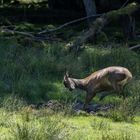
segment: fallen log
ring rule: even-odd
[[[133,50],[139,48],[140,48],[140,44],[133,46],[128,49]]]
[[[130,15],[139,8],[139,5],[136,3],[132,3],[128,5],[127,6],[122,8],[121,6],[121,8],[117,10],[113,10],[104,14],[95,20],[91,26],[90,27],[88,31],[83,32],[83,34],[81,36],[77,37],[78,38],[71,43],[67,44],[67,47],[69,47],[71,51],[72,50],[78,51],[79,50],[81,45],[86,42],[91,38],[93,39],[96,35],[100,33],[104,26],[112,20],[117,18],[123,15]]]

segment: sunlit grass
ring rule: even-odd
[[[30,140],[38,140],[36,139],[42,140],[49,139],[49,140],[53,139],[62,140],[74,140],[72,139],[79,140],[77,139],[85,140],[89,140],[93,138],[96,140],[105,140],[103,139],[112,140],[139,140],[140,138],[140,121],[139,117],[138,117],[136,122],[132,123],[118,122],[119,123],[114,122],[110,119],[94,116],[66,116],[59,112],[60,113],[55,113],[51,114],[46,110],[28,110],[24,109],[20,111],[16,112],[7,112],[3,110],[1,107],[0,112],[3,114],[8,114],[6,115],[7,116],[3,115],[0,116],[1,120],[0,125],[0,132],[1,140],[15,139],[16,140],[25,140],[23,139]],[[26,113],[26,116],[28,112],[28,120],[25,116]]]
[[[45,0],[16,0],[23,4],[29,4],[42,2]]]

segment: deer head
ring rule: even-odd
[[[66,72],[64,76],[63,82],[65,87],[69,89],[71,91],[75,89],[75,84],[73,80],[72,79],[71,77],[70,79],[68,72]]]

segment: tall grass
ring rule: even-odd
[[[61,140],[66,139],[68,135],[68,133],[63,133],[65,126],[65,125],[61,120],[59,116],[56,117],[58,118],[54,118],[46,117],[44,116],[42,119],[38,120],[38,118],[32,118],[33,120],[28,121],[30,122],[22,121],[22,120],[18,123],[15,124],[14,128],[10,130],[10,132],[15,139],[18,140],[50,140],[56,140],[54,139]]]
[[[134,138],[133,134],[127,131],[117,132],[119,133],[115,133],[111,132],[113,133],[109,132],[109,133],[105,131],[106,132],[103,132],[101,136],[102,136],[102,140],[133,140]]]
[[[8,96],[0,97],[0,108],[3,108],[8,111],[17,111],[21,110],[21,108],[27,105],[26,102],[17,96],[13,95],[6,95]]]
[[[73,77],[80,78],[85,77],[92,72],[105,67],[115,65],[123,66],[128,68],[132,73],[134,77],[138,77],[140,70],[140,56],[124,47],[118,48],[99,48],[95,47],[95,48],[90,47],[79,53],[78,57],[74,54],[68,52],[67,48],[65,48],[63,43],[42,43],[44,44],[30,42],[30,43],[19,44],[17,39],[13,39],[6,41],[0,41],[0,67],[1,67],[0,71],[1,75],[0,76],[0,94],[3,96],[13,93],[25,99],[29,102],[40,102],[44,100],[54,99],[65,100],[72,99],[74,95],[69,95],[64,88],[62,81],[65,69],[69,70]]]
[[[140,137],[139,132],[139,122],[133,123],[128,123],[124,122],[120,123],[115,123],[110,119],[102,118],[95,116],[85,115],[83,114],[79,115],[71,114],[73,110],[68,110],[66,111],[65,109],[58,112],[53,111],[48,109],[42,109],[38,110],[31,108],[28,106],[21,106],[21,108],[17,110],[16,107],[11,111],[3,107],[0,108],[0,139],[3,140],[7,140],[11,139],[18,140],[74,140],[80,140],[78,139],[85,140],[94,138],[94,140],[128,140],[139,140]],[[6,101],[4,104],[10,105],[12,101],[8,102]],[[14,100],[13,96],[10,98]]]
[[[140,111],[139,106],[140,108],[140,92],[139,94],[140,88],[139,83],[140,81],[138,80],[134,80],[136,81],[132,81],[134,82],[130,84],[132,85],[128,85],[126,89],[123,91],[126,96],[126,98],[124,99],[122,98],[115,106],[115,108],[111,109],[108,114],[108,117],[112,118],[115,121],[122,121],[131,122],[135,121],[135,117],[138,113]]]
[[[16,39],[9,40],[0,40],[0,139],[5,140],[13,139],[16,140],[62,140],[74,139],[76,140],[80,139],[84,140],[96,138],[95,140],[133,140],[139,139],[139,127],[135,122],[135,116],[138,114],[140,105],[140,79],[139,75],[140,71],[140,55],[133,52],[124,47],[116,46],[113,44],[108,48],[102,48],[98,46],[89,46],[83,51],[79,52],[78,57],[73,53],[68,52],[67,48],[65,48],[63,43],[36,43],[25,40],[22,42]],[[72,108],[72,102],[79,100],[83,101],[85,95],[80,93],[83,91],[74,91],[72,95],[63,87],[63,76],[66,68],[70,72],[71,76],[77,78],[82,78],[99,69],[113,65],[117,65],[127,67],[132,73],[134,78],[130,84],[126,88],[123,92],[129,96],[124,100],[119,99],[116,104],[114,98],[111,98],[111,102],[117,106],[108,112],[104,112],[107,119],[95,118],[84,112],[75,113]],[[49,100],[52,99],[56,99],[66,104],[63,109],[57,112],[47,109],[36,110],[26,106],[29,103],[35,103]],[[131,127],[134,129],[130,130],[118,129],[124,126],[117,123],[122,121],[127,126]],[[133,124],[127,123],[125,122],[134,122],[135,125],[132,127]],[[136,131],[136,137],[134,132],[134,131]]]

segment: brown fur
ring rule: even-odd
[[[115,66],[111,66],[113,67],[108,67],[101,70],[99,70],[93,73],[87,77],[83,79],[78,79],[70,78],[68,74],[66,73],[64,77],[64,83],[65,87],[67,87],[70,91],[76,88],[78,88],[86,91],[87,92],[86,97],[84,108],[85,109],[87,105],[92,99],[96,94],[97,93],[104,91],[108,91],[113,90],[118,91],[118,92],[122,90],[125,85],[132,79],[132,75],[130,71],[127,69],[123,67]]]

